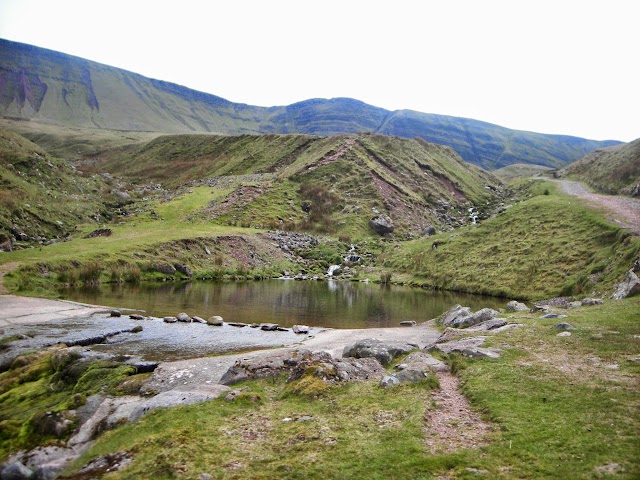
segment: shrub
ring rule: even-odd
[[[81,266],[79,270],[79,278],[83,284],[88,286],[100,284],[100,277],[102,273],[102,268],[98,262],[90,262]]]

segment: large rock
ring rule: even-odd
[[[464,328],[494,319],[499,315],[499,312],[489,308],[485,308],[473,313],[471,311],[469,307],[464,307],[457,305],[451,309],[440,317],[439,321],[446,327]]]
[[[156,266],[156,271],[168,275],[173,275],[177,272],[176,268],[172,265],[166,264],[159,264],[157,265]]]
[[[448,342],[444,343],[436,344],[433,348],[437,349],[447,354],[454,353],[458,353],[468,357],[476,357],[499,358],[499,351],[495,349],[485,348],[481,347],[486,339],[486,336],[476,336]]]
[[[530,309],[525,304],[514,300],[509,302],[508,302],[506,306],[506,310],[518,312],[519,311],[526,311]]]
[[[223,394],[225,394],[231,390],[229,387],[222,385],[200,385],[191,388],[177,389],[162,392],[155,396],[136,405],[131,410],[127,418],[128,421],[134,421],[150,411],[159,408],[166,408],[203,402],[217,398]]]
[[[343,357],[364,358],[372,357],[377,359],[382,365],[386,365],[399,355],[406,354],[418,348],[417,344],[393,342],[385,342],[375,339],[365,339],[359,341],[352,345],[347,345],[343,351]]]
[[[215,315],[217,316],[212,316],[207,320],[207,324],[213,326],[223,326],[224,322],[223,317],[219,316]]]
[[[438,322],[447,327],[452,326],[454,322],[460,318],[468,317],[472,313],[470,307],[464,307],[458,304],[457,304],[438,318]]]
[[[395,227],[390,217],[386,215],[379,215],[369,220],[369,225],[377,234],[382,235],[392,233]]]
[[[282,372],[289,370],[312,353],[308,350],[302,349],[302,350],[278,352],[267,355],[259,355],[238,360],[226,371],[219,382],[224,385],[231,385],[243,381],[251,379],[264,378],[276,376]]]
[[[623,281],[616,287],[616,291],[611,297],[612,299],[617,300],[640,294],[640,280],[636,274],[632,269],[627,272]]]
[[[191,268],[189,265],[183,264],[178,264],[174,265],[176,271],[180,272],[186,276],[191,277],[193,273]]]
[[[24,480],[33,478],[33,472],[23,464],[19,462],[14,462],[4,466],[0,471],[0,478],[3,480]]]
[[[446,364],[427,353],[422,351],[418,351],[411,353],[407,356],[399,367],[399,369],[410,369],[435,372],[446,372],[450,370]]]
[[[176,318],[178,322],[191,323],[192,321],[191,317],[186,313],[184,312],[180,312],[176,317]]]

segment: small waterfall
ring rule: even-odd
[[[469,216],[473,224],[475,225],[477,222],[478,213],[474,211],[475,209],[474,207],[470,207],[468,210],[469,212]]]
[[[334,272],[340,270],[341,266],[339,265],[332,265],[328,268],[327,275],[328,276],[333,276]]]

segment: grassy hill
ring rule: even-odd
[[[508,181],[523,177],[529,177],[550,172],[551,168],[539,165],[523,164],[515,163],[493,171],[492,173],[504,181]]]
[[[474,206],[480,218],[489,215],[501,183],[493,176],[465,162],[450,148],[420,141],[369,134],[326,137],[303,135],[224,136],[196,135],[163,136],[144,144],[116,150],[104,155],[92,167],[139,181],[150,180],[159,182],[169,189],[186,184],[204,184],[230,190],[219,203],[211,205],[199,214],[218,223],[277,228],[285,227],[341,234],[358,237],[370,231],[368,221],[378,213],[388,214],[395,224],[397,234],[419,234],[429,225],[446,229],[469,222],[468,208]]]
[[[117,185],[98,176],[86,177],[82,175],[69,163],[50,155],[40,147],[21,136],[0,128],[0,244],[13,237],[19,245],[40,245],[63,240],[74,232],[77,224],[110,221],[121,213],[120,208],[131,202],[129,195],[119,191]]]
[[[568,176],[584,182],[588,184],[595,189],[604,193],[640,196],[640,138],[630,143],[597,150],[586,155],[582,158],[559,171],[559,176]]]
[[[128,131],[150,131],[168,133],[193,133],[200,132],[230,134],[298,133],[320,135],[368,132],[419,139],[452,147],[464,160],[490,170],[514,163],[531,163],[557,168],[576,160],[592,150],[619,143],[614,141],[596,141],[567,136],[549,135],[514,130],[475,120],[403,110],[390,111],[345,98],[307,100],[292,105],[266,108],[230,102],[225,99],[87,60],[40,48],[0,39],[0,115],[9,118],[38,121],[71,127],[92,128]]]

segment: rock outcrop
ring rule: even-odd
[[[627,272],[624,279],[621,283],[617,285],[615,293],[611,297],[612,299],[617,300],[640,294],[640,279],[634,271],[633,268]]]

